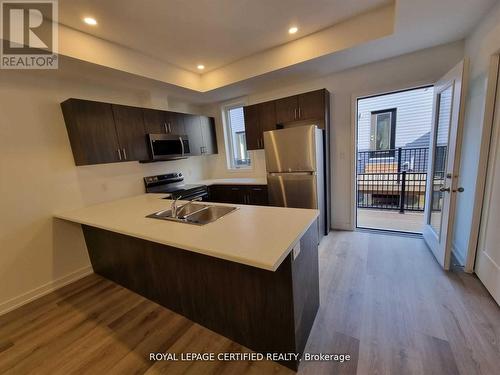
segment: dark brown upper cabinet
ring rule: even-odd
[[[204,145],[202,132],[200,118],[201,116],[186,114],[184,117],[185,133],[188,137],[189,141],[190,153],[193,156],[202,155]]]
[[[112,104],[71,98],[60,104],[62,109],[76,165],[84,165],[126,161],[149,161],[150,157],[147,135],[151,133],[156,134],[168,133],[189,136],[191,155],[204,155],[217,153],[217,144],[214,119],[210,117]]]
[[[146,130],[146,133],[159,134],[177,134],[181,135],[185,134],[184,114],[159,110],[149,109],[142,109],[144,118],[144,126]]]
[[[296,121],[319,120],[318,127],[324,129],[326,112],[326,101],[327,99],[326,90],[322,89],[298,95],[280,99],[275,101],[276,115],[276,123],[281,124]]]
[[[121,152],[121,157],[123,161],[136,161],[145,160],[149,158],[148,148],[143,119],[143,114],[141,108],[113,104],[112,107],[115,125]]]
[[[208,155],[213,154],[217,154],[218,152],[215,124],[214,118],[204,116],[200,116],[200,127],[201,125],[203,143],[202,150],[202,154],[206,154]]]
[[[259,106],[257,105],[244,106],[244,113],[245,133],[247,149],[252,150],[259,149],[260,130],[259,113]]]
[[[159,134],[168,133],[168,129],[167,127],[165,115],[163,111],[151,109],[146,109],[142,108],[143,116],[144,126],[146,134]]]
[[[281,124],[297,120],[298,108],[298,98],[299,97],[295,96],[279,99],[275,101],[276,119],[277,124]]]
[[[185,119],[185,114],[174,112],[166,112],[166,118],[167,128],[171,134],[175,134],[182,135],[186,134],[185,128],[184,117]]]
[[[274,101],[271,101],[244,107],[245,131],[246,141],[248,150],[263,149],[264,147],[263,136],[263,132],[276,129],[276,120],[275,105]]]
[[[63,115],[67,128],[75,162],[76,165],[82,165],[117,162],[121,160],[121,152],[114,120],[113,116],[112,105],[105,103],[76,99],[69,99],[61,104]]]
[[[325,91],[324,89],[301,94],[298,97],[298,114],[299,120],[313,120],[324,119],[326,114],[325,107]]]

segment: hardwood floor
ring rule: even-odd
[[[441,270],[421,240],[417,238],[358,232],[333,232],[323,240],[320,249],[320,291],[321,305],[305,352],[318,353],[341,353],[351,355],[352,360],[344,362],[302,362],[299,374],[497,374],[500,361],[500,309],[476,277],[457,271],[447,273]],[[292,374],[292,370],[270,361],[248,362],[149,361],[149,352],[250,352],[246,348],[96,275],[92,275],[0,317],[0,374],[237,374]]]

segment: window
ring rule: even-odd
[[[396,119],[396,109],[391,109],[385,110],[371,112],[371,125],[370,144],[372,152],[372,157],[393,157],[395,153],[395,141]]]
[[[225,120],[227,143],[227,151],[228,165],[229,169],[234,169],[249,168],[251,165],[251,161],[249,153],[247,149],[246,142],[245,128],[243,106],[241,105],[227,107],[225,111]]]

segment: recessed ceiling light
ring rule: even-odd
[[[91,17],[86,17],[84,18],[83,19],[83,20],[86,24],[94,26],[95,25],[97,25],[97,23],[96,19],[95,19]]]
[[[200,65],[197,65],[197,69],[200,70],[204,70],[205,68],[206,67],[202,64],[198,64]]]
[[[291,27],[290,27],[288,31],[290,35],[291,34],[295,34],[298,30],[298,27],[294,26],[293,26]]]

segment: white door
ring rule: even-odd
[[[484,197],[480,234],[476,258],[475,271],[482,282],[499,305],[500,303],[500,206],[500,103],[500,74],[499,74],[497,90],[489,155],[485,196]]]
[[[461,124],[463,120],[462,104],[463,100],[465,63],[463,60],[437,82],[434,89],[434,98],[433,121],[431,132],[430,152],[427,176],[425,218],[425,224],[423,230],[423,236],[425,241],[442,267],[447,271],[450,266],[452,232],[456,201],[456,194],[462,190],[457,186],[458,177],[461,137]]]

